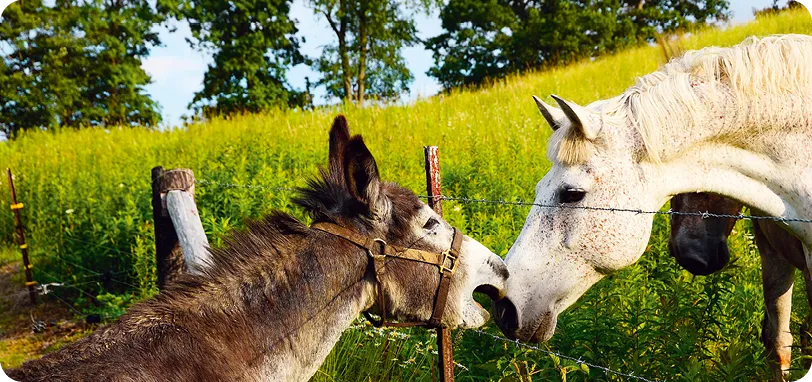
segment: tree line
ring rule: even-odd
[[[202,85],[189,106],[196,118],[255,112],[276,107],[312,107],[311,87],[323,87],[327,94],[344,102],[393,101],[409,90],[414,78],[403,55],[404,48],[422,44],[433,53],[434,66],[427,72],[447,90],[463,86],[477,86],[509,74],[552,67],[654,41],[658,35],[724,21],[729,17],[727,0],[303,0],[314,16],[327,22],[333,41],[315,58],[301,53],[303,38],[291,13],[291,0],[22,0],[10,4],[0,19],[0,132],[11,138],[20,130],[91,126],[156,126],[161,120],[159,105],[144,91],[151,78],[140,66],[152,48],[162,45],[156,30],[170,27],[173,21],[187,21],[191,29],[190,46],[212,55],[212,62],[205,72]],[[438,10],[444,32],[424,40],[418,37],[415,16]],[[287,80],[288,69],[305,63],[322,76],[304,89],[294,89]]]

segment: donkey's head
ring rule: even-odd
[[[671,215],[671,233],[669,239],[669,246],[670,254],[675,257],[679,264],[694,275],[708,275],[721,269],[728,263],[730,256],[727,244],[727,239],[735,224],[735,219],[705,219],[700,216],[688,215]],[[671,210],[679,212],[707,212],[732,215],[737,214],[743,207],[742,203],[718,195],[707,193],[676,194],[671,200]]]
[[[321,171],[321,177],[311,181],[297,202],[309,212],[315,222],[327,222],[337,224],[372,239],[381,239],[390,245],[442,254],[451,247],[454,229],[412,192],[394,183],[385,182],[380,179],[376,162],[360,135],[350,137],[346,120],[343,116],[338,116],[330,132],[329,167]],[[451,327],[477,327],[489,320],[489,313],[473,300],[474,291],[486,293],[493,299],[502,298],[508,271],[501,258],[473,239],[463,235],[456,272],[452,277],[442,324]],[[388,256],[385,261],[385,271],[380,275],[381,289],[384,295],[385,315],[396,320],[426,322],[431,317],[441,276],[437,266]],[[380,306],[376,303],[373,310],[380,313]]]

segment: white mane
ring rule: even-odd
[[[638,78],[637,83],[603,107],[603,112],[609,117],[628,118],[640,135],[643,151],[643,159],[658,162],[661,147],[660,136],[663,126],[693,126],[697,119],[705,117],[700,111],[703,105],[700,96],[707,98],[731,94],[737,101],[750,100],[755,102],[735,102],[738,107],[749,106],[744,110],[733,111],[737,118],[747,118],[756,115],[773,123],[759,128],[769,128],[792,125],[791,118],[804,118],[796,113],[775,111],[775,107],[757,101],[771,95],[796,94],[805,98],[812,90],[812,35],[779,35],[762,38],[750,37],[738,45],[728,48],[711,47],[687,52],[682,56],[671,61],[655,72]],[[737,140],[749,135],[746,130],[752,127],[742,123],[736,127],[737,131],[726,132],[725,139]],[[691,86],[698,83],[722,84],[714,92],[699,94]]]

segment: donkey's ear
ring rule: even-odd
[[[335,119],[329,134],[329,170],[332,175],[337,176],[343,176],[344,155],[350,137],[349,133],[347,120],[343,115],[339,115]]]
[[[575,128],[579,130],[587,140],[593,140],[597,137],[601,127],[590,126],[588,117],[589,111],[582,107],[574,103],[566,101],[555,95],[550,96],[557,102],[565,116],[571,123],[573,128]]]
[[[540,99],[534,95],[532,97],[540,111],[543,116],[554,132],[560,127],[559,122],[566,117],[563,111],[557,108],[547,104]]]
[[[358,202],[368,207],[370,215],[374,217],[382,214],[385,206],[378,169],[374,158],[364,143],[363,139],[360,135],[356,135],[348,142],[344,156],[344,174],[347,190]]]

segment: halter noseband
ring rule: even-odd
[[[379,320],[373,319],[368,312],[364,312],[365,317],[376,327],[386,326],[399,327],[425,326],[432,328],[440,328],[452,277],[456,271],[459,261],[459,253],[462,242],[462,234],[454,227],[451,247],[440,254],[411,248],[406,248],[387,244],[383,239],[375,238],[369,238],[337,224],[322,222],[313,224],[311,228],[322,231],[346,240],[366,250],[372,261],[374,269],[378,292],[378,305],[381,313]],[[387,321],[386,314],[385,300],[380,276],[384,274],[385,270],[384,261],[387,257],[397,258],[437,266],[441,276],[439,284],[435,294],[435,300],[431,318],[425,323],[414,322],[402,323]]]

